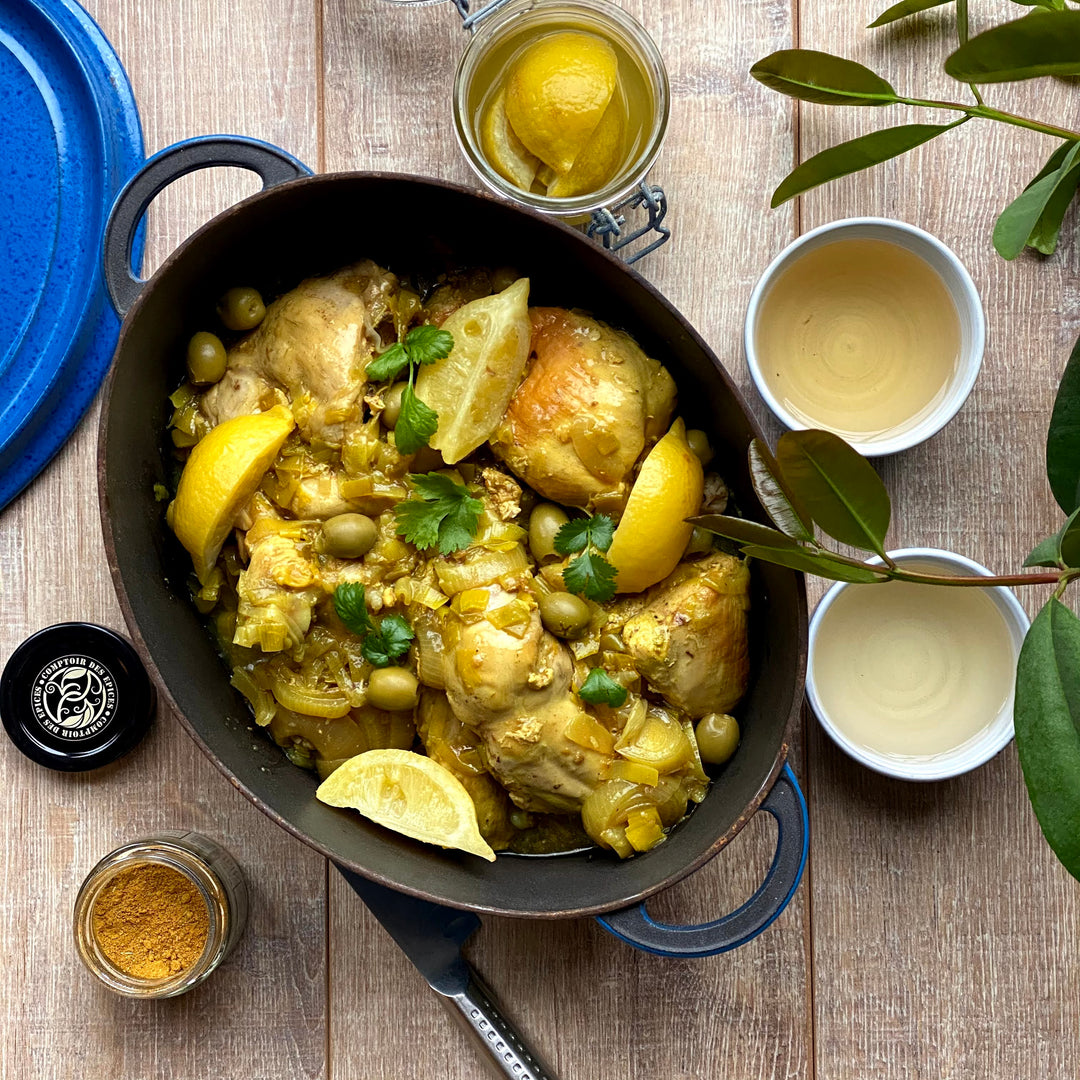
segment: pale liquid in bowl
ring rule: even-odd
[[[876,752],[903,758],[933,756],[958,748],[994,721],[1009,699],[1015,675],[1016,659],[1012,639],[1000,610],[983,589],[890,582],[879,585],[852,585],[840,592],[819,621],[814,650],[812,673],[818,700],[833,725],[852,742]],[[920,569],[939,574],[940,568],[930,564]]]
[[[866,443],[911,429],[936,407],[948,390],[957,369],[961,345],[960,322],[954,302],[938,273],[921,257],[892,242],[876,239],[846,239],[829,242],[798,256],[778,277],[763,299],[756,322],[755,343],[762,374],[773,395],[802,425],[827,429],[853,441]]]

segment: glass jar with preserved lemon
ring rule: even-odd
[[[657,48],[644,29],[623,10],[607,0],[496,0],[473,16],[473,36],[458,65],[453,100],[456,131],[466,158],[487,186],[518,203],[568,219],[580,219],[601,208],[615,206],[638,188],[660,151],[670,110],[667,73]]]

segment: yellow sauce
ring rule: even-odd
[[[922,258],[891,242],[877,239],[849,239],[830,242],[799,256],[777,279],[762,301],[755,329],[755,343],[764,380],[780,403],[803,425],[828,429],[857,442],[870,442],[911,429],[935,408],[946,393],[957,367],[960,349],[960,325],[956,308],[941,278]]]
[[[985,590],[890,582],[878,585],[852,585],[841,591],[819,621],[811,671],[820,705],[835,727],[851,741],[871,750],[896,757],[922,757],[941,754],[962,745],[992,723],[1009,698],[1016,670],[1013,642],[1001,613]]]

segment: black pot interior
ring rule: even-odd
[[[730,379],[691,328],[653,289],[578,233],[557,227],[500,202],[437,183],[404,177],[341,175],[299,181],[255,197],[214,220],[177,251],[146,288],[126,320],[102,421],[102,516],[116,583],[133,634],[153,663],[164,689],[211,756],[261,807],[311,844],[370,877],[459,906],[517,914],[570,915],[616,908],[670,883],[707,859],[740,825],[780,765],[787,727],[801,699],[807,623],[801,576],[764,565],[755,570],[754,669],[750,693],[739,709],[743,742],[703,804],[655,851],[625,862],[597,852],[545,858],[500,857],[493,865],[463,854],[445,853],[381,829],[355,814],[326,807],[315,800],[316,778],[292,765],[254,726],[245,702],[230,686],[227,674],[187,594],[190,561],[164,525],[164,504],[154,500],[154,483],[168,483],[173,466],[161,440],[170,412],[166,397],[182,380],[184,344],[191,333],[208,325],[217,295],[233,284],[251,284],[271,298],[308,277],[368,256],[396,271],[433,274],[457,266],[512,266],[532,280],[531,303],[579,307],[629,332],[671,371],[679,386],[679,410],[690,425],[708,430],[718,453],[716,462],[745,514],[760,515],[748,478],[745,447],[756,431]]]

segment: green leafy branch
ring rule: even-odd
[[[817,430],[787,432],[779,440],[775,456],[757,439],[749,446],[749,467],[754,490],[772,524],[719,515],[701,516],[691,521],[740,545],[744,554],[763,561],[839,581],[870,584],[898,580],[931,585],[965,587],[1055,585],[1054,593],[1034,620],[1019,656],[1014,711],[1016,741],[1029,797],[1045,837],[1067,870],[1080,880],[1080,620],[1060,601],[1069,583],[1080,576],[1080,341],[1076,342],[1058,389],[1047,437],[1046,466],[1051,490],[1066,518],[1059,531],[1036,546],[1023,565],[1045,571],[1000,576],[946,576],[913,571],[897,565],[883,548],[891,517],[891,502],[886,488],[869,462],[837,435]],[[844,544],[877,555],[871,562],[824,547],[816,538],[815,529]]]
[[[949,3],[956,3],[958,48],[945,60],[945,72],[971,89],[973,103],[904,96],[866,66],[828,53],[803,49],[781,50],[753,65],[750,74],[771,89],[805,102],[844,106],[883,107],[896,104],[946,110],[963,114],[951,123],[902,125],[875,131],[824,150],[798,165],[775,190],[771,203],[773,207],[826,182],[866,169],[903,154],[977,117],[1041,132],[1062,141],[1040,172],[999,216],[993,234],[994,247],[1006,259],[1016,258],[1027,245],[1048,255],[1056,249],[1064,215],[1080,184],[1080,132],[990,107],[984,100],[979,86],[1049,76],[1080,75],[1080,10],[1066,9],[1066,0],[1012,0],[1035,11],[969,38],[967,0],[900,0],[869,25],[879,27]]]

